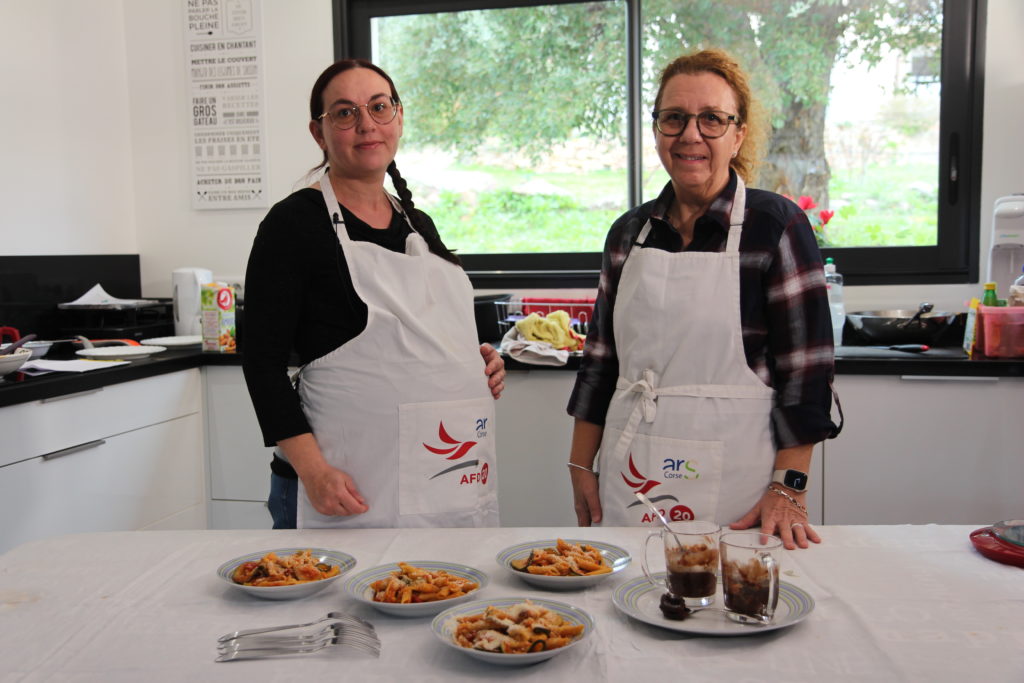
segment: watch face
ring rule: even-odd
[[[798,491],[802,491],[806,488],[808,481],[808,475],[802,472],[795,470],[787,470],[783,484],[787,487]]]

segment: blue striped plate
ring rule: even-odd
[[[564,653],[576,647],[590,636],[596,624],[593,619],[586,611],[565,603],[542,598],[512,597],[504,597],[465,603],[446,610],[435,617],[431,624],[432,631],[445,644],[475,659],[502,666],[518,666],[536,663]],[[567,646],[550,650],[518,654],[510,654],[491,652],[463,647],[455,641],[454,636],[458,618],[483,613],[488,606],[505,609],[528,600],[534,604],[556,613],[569,623],[584,626],[582,634]]]
[[[631,556],[625,549],[611,544],[594,541],[567,538],[563,540],[571,544],[592,546],[598,550],[613,570],[609,573],[586,576],[546,576],[532,574],[514,569],[510,563],[514,560],[527,558],[533,549],[554,548],[558,539],[545,539],[516,544],[500,551],[496,557],[496,561],[507,570],[524,581],[538,587],[553,590],[569,590],[589,587],[625,569],[631,563]]]
[[[261,551],[236,558],[221,565],[217,570],[217,575],[234,588],[258,597],[268,599],[282,600],[303,598],[323,590],[329,584],[333,583],[356,565],[356,560],[352,556],[339,551],[305,546]],[[340,572],[332,577],[321,580],[284,586],[247,586],[235,583],[231,578],[234,571],[241,563],[252,561],[258,561],[267,554],[272,552],[279,556],[290,555],[306,549],[310,550],[313,558],[318,562],[340,566]]]
[[[637,620],[666,629],[693,634],[719,636],[732,636],[749,635],[791,626],[803,620],[813,611],[815,604],[813,597],[804,590],[788,582],[780,582],[779,597],[773,622],[766,624],[748,624],[738,623],[728,618],[723,609],[716,607],[701,609],[690,614],[686,619],[678,621],[666,619],[659,608],[660,599],[665,590],[666,573],[653,573],[657,586],[651,584],[646,577],[642,576],[624,583],[617,587],[612,596],[613,603],[620,611]],[[721,589],[716,596],[717,604],[721,604]]]
[[[390,576],[392,572],[399,571],[398,563],[393,563],[377,566],[354,575],[347,580],[344,590],[349,596],[360,602],[371,606],[382,612],[402,617],[415,617],[433,615],[456,604],[476,598],[480,590],[487,585],[489,578],[484,572],[469,566],[439,561],[409,561],[405,563],[415,567],[431,571],[441,570],[459,577],[469,579],[477,583],[478,588],[464,595],[439,601],[410,604],[401,604],[376,602],[372,598],[373,594],[372,583]]]

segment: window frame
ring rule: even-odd
[[[943,0],[942,71],[940,122],[937,245],[929,247],[822,247],[822,258],[831,256],[841,265],[846,285],[893,285],[977,283],[979,277],[981,178],[985,29],[988,0]],[[565,253],[459,254],[475,288],[588,288],[597,286],[601,260],[600,252]],[[333,0],[335,58],[371,58],[370,22],[373,18],[414,14],[578,3],[584,0]],[[646,131],[640,69],[641,0],[621,0],[625,3],[627,64],[626,83],[630,104],[627,117],[628,199],[630,207],[638,205],[641,195],[641,147]]]

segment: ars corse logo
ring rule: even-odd
[[[638,469],[634,461],[632,453],[628,457],[628,472],[619,472],[626,485],[634,491],[646,495],[670,521],[682,521],[696,519],[692,509],[681,503],[677,497],[669,493],[650,493],[664,482],[648,478]],[[689,461],[667,459],[663,462],[662,475],[667,479],[696,479],[699,475],[690,466]],[[628,504],[627,509],[640,506],[643,513],[640,521],[645,524],[655,522],[655,516],[646,509],[640,501],[636,500]]]

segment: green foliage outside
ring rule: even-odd
[[[554,252],[568,250],[585,252],[601,250],[609,226],[627,208],[609,209],[587,207],[587,201],[622,193],[623,180],[621,173],[603,172],[575,178],[575,182],[588,186],[572,196],[516,193],[509,189],[531,179],[541,178],[564,188],[567,180],[563,175],[474,166],[473,170],[491,173],[501,180],[502,187],[470,196],[448,191],[441,193],[439,201],[422,206],[432,216],[446,244],[462,253]],[[935,177],[935,166],[878,164],[870,167],[865,174],[840,172],[833,173],[830,193],[838,209],[826,229],[824,244],[837,247],[868,246],[882,243],[892,246],[918,246],[935,244],[936,208],[935,194],[924,189],[908,189],[903,178]]]
[[[483,171],[493,180],[485,191],[466,191],[457,187],[432,187],[422,207],[433,215],[446,242],[463,253],[599,251],[610,222],[625,209],[625,173],[599,167],[563,174],[536,165],[567,139],[589,139],[625,148],[626,99],[625,8],[623,2],[584,2],[565,5],[399,16],[376,21],[376,36],[381,65],[393,76],[406,108],[404,147],[420,150],[438,147],[456,154],[455,169]],[[927,131],[930,122],[900,98],[914,89],[908,81],[882,109],[890,158],[864,155],[857,169],[826,166],[823,135],[832,71],[837,62],[854,55],[863,65],[877,64],[888,49],[937,55],[942,25],[942,0],[646,0],[643,4],[643,112],[649,111],[659,70],[675,56],[707,47],[724,47],[746,67],[771,126],[766,168],[759,186],[797,196],[805,193],[837,210],[826,236],[830,246],[935,244],[936,196],[906,189],[909,184],[936,176],[932,169],[891,162],[901,139]],[[534,178],[548,181],[566,194],[515,192],[519,185]],[[622,197],[621,205],[611,209],[607,197]],[[658,191],[645,182],[645,193]]]

